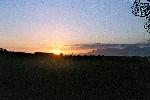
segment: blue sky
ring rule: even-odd
[[[60,48],[64,45],[85,44],[101,43],[122,44],[124,43],[129,44],[143,42],[150,39],[150,34],[146,32],[146,30],[142,27],[144,26],[145,18],[136,17],[132,14],[132,10],[131,8],[132,4],[132,0],[0,0],[0,47],[7,48],[11,50],[24,51],[31,52],[39,50],[40,51],[47,51],[51,52],[52,49]]]

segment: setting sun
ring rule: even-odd
[[[61,50],[56,50],[55,49],[54,54],[59,55],[61,52]]]

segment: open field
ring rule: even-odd
[[[0,54],[0,100],[40,100],[65,99],[69,100],[86,99],[98,100],[103,99],[150,99],[150,64],[146,57],[140,58],[142,57],[58,57],[46,57],[28,56],[24,56],[10,55]]]

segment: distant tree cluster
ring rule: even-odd
[[[132,13],[136,16],[145,17],[146,19],[146,23],[145,21],[144,27],[147,31],[148,32],[150,33],[150,4],[150,0],[147,0],[149,3],[141,3],[140,0],[135,0],[132,7],[131,6],[132,10]]]
[[[6,49],[0,48],[0,52],[8,52]]]

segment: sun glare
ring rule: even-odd
[[[62,52],[60,50],[56,50],[55,49],[54,54],[58,55]]]

